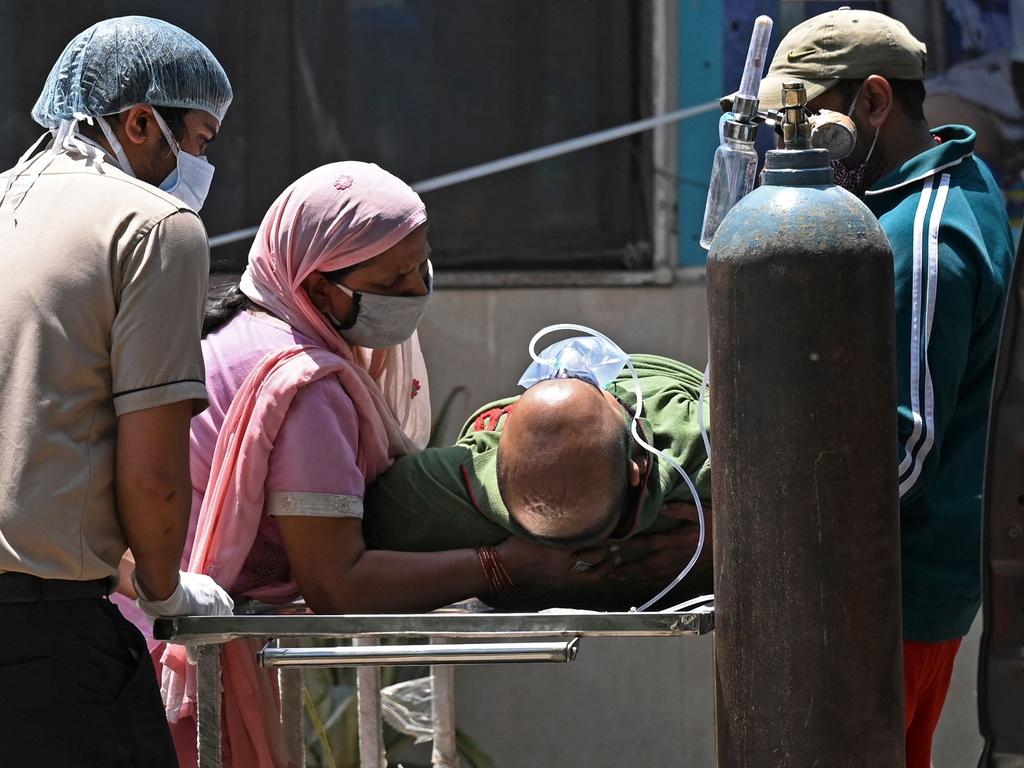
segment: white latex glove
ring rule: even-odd
[[[194,676],[185,674],[179,675],[174,675],[168,667],[163,667],[161,677],[161,695],[165,708],[165,714],[169,723],[176,723],[180,718],[180,710],[186,695],[186,689],[191,677],[194,686]],[[193,690],[191,698],[195,698]]]
[[[153,601],[146,598],[133,573],[132,580],[138,597],[137,604],[149,616],[153,618],[190,615],[219,616],[230,616],[233,612],[234,603],[228,594],[208,575],[180,571],[178,585],[170,597],[161,601]]]

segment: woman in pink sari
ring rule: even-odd
[[[363,491],[396,457],[424,446],[430,426],[428,383],[415,329],[433,287],[424,206],[411,187],[373,164],[342,162],[323,166],[298,179],[272,204],[260,227],[239,285],[209,317],[203,347],[210,407],[193,419],[191,432],[192,516],[182,569],[210,575],[233,596],[278,603],[302,595],[312,611],[324,613],[427,611],[490,590],[484,562],[473,549],[426,553],[366,551],[361,529]],[[254,643],[237,640],[223,647],[225,765],[248,768],[286,767],[274,678],[256,668]],[[195,676],[182,647],[152,643],[181,765],[195,765]],[[545,571],[569,572],[575,553],[511,538],[492,553],[515,582],[528,584]],[[140,613],[121,600],[122,610],[149,631]]]

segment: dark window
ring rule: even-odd
[[[299,118],[312,117],[309,133],[296,145],[300,167],[311,167],[331,157],[372,159],[413,182],[650,115],[645,101],[649,67],[647,51],[642,49],[643,3],[583,2],[579,0],[426,2],[297,3],[295,29]],[[615,269],[650,265],[646,136],[619,141],[423,195],[430,209],[433,256],[444,269]]]
[[[351,0],[342,3],[325,0],[226,0],[217,4],[145,1],[77,5],[43,0],[0,8],[0,26],[10,31],[0,54],[0,71],[15,88],[0,97],[6,115],[16,115],[16,145],[8,145],[3,166],[9,168],[38,131],[26,117],[54,60],[71,37],[98,19],[132,12],[156,16],[182,26],[205,42],[224,64],[237,95],[209,157],[218,169],[203,217],[212,236],[258,224],[269,203],[291,180],[321,163],[348,158],[375,162],[411,183],[650,115],[650,3],[595,0]],[[426,194],[435,262],[444,270],[590,270],[651,268],[651,136],[644,134]],[[245,264],[248,242],[214,249],[214,269],[235,272]]]

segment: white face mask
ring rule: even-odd
[[[163,118],[154,109],[154,115],[161,130],[177,159],[177,166],[159,186],[164,191],[176,197],[197,212],[202,208],[210,188],[215,168],[205,157],[193,155],[181,149]]]
[[[154,108],[155,119],[177,160],[177,167],[158,185],[160,189],[176,197],[195,211],[199,211],[202,207],[209,190],[215,169],[204,157],[198,157],[182,150],[164,120]],[[95,117],[106,139],[114,153],[122,170],[130,176],[136,176],[122,146],[105,117]]]

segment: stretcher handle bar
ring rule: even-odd
[[[261,667],[296,667],[307,668],[375,666],[414,666],[493,663],[569,662],[574,660],[578,652],[579,637],[568,641],[517,643],[437,644],[376,646],[344,646],[313,648],[282,648],[269,645],[257,653],[257,661]]]
[[[720,109],[719,101],[710,101],[660,115],[621,125],[508,156],[503,158],[416,182],[410,185],[415,192],[422,194],[585,149]],[[240,241],[251,239],[258,231],[258,227],[250,227],[214,236],[209,239],[210,249]]]

